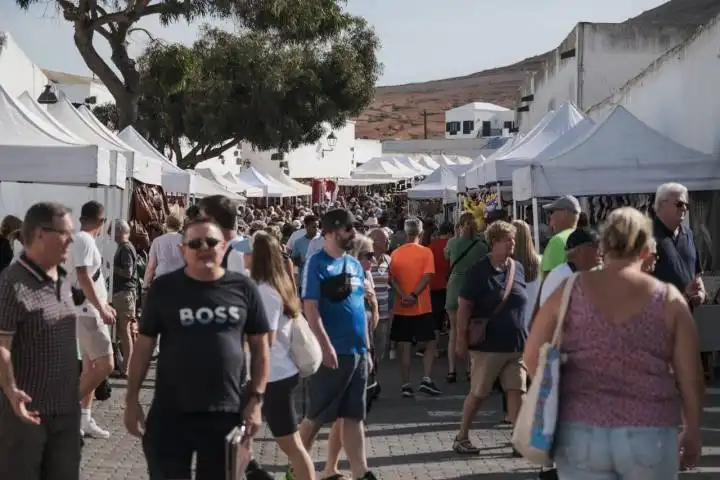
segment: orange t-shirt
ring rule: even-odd
[[[423,275],[435,273],[435,269],[432,250],[416,243],[408,243],[399,247],[391,253],[390,274],[403,292],[409,294],[415,290]],[[416,316],[432,312],[429,284],[418,296],[417,302],[410,306],[402,306],[399,296],[396,296],[393,309],[394,314],[409,316]]]
[[[450,262],[445,257],[444,250],[447,245],[449,238],[435,238],[430,242],[429,247],[433,254],[435,270],[435,274],[430,284],[431,290],[442,290],[447,288],[447,283],[450,267]]]

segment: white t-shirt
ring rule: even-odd
[[[248,273],[246,269],[244,258],[244,254],[239,248],[244,239],[235,237],[237,238],[229,241],[230,252],[227,258],[227,270],[234,272],[242,273],[247,275]]]
[[[157,266],[155,272],[155,278],[184,267],[185,261],[182,254],[181,247],[183,240],[181,233],[171,232],[162,235],[154,239],[151,245],[149,255],[151,259],[155,258]]]
[[[322,249],[324,245],[324,237],[320,236],[311,240],[308,247],[306,255],[306,262],[312,254],[316,253]]]
[[[80,231],[76,235],[71,248],[70,257],[67,264],[72,266],[69,270],[69,275],[73,286],[79,288],[76,269],[85,266],[91,279],[99,269],[100,275],[94,283],[95,292],[101,304],[107,303],[108,295],[104,275],[102,271],[102,256],[94,238],[88,232]],[[78,315],[86,315],[90,314],[99,315],[95,308],[86,299],[84,303],[76,307]]]
[[[546,301],[564,281],[572,276],[573,272],[567,262],[566,263],[560,264],[548,273],[542,286],[540,294],[540,306],[542,306]]]
[[[288,378],[297,374],[298,370],[290,355],[290,349],[292,330],[292,320],[287,317],[283,312],[283,303],[279,294],[273,287],[266,283],[260,283],[258,288],[270,327],[270,328],[276,332],[276,336],[270,350],[270,370],[268,382],[274,382]]]

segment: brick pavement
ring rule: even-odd
[[[414,399],[400,399],[395,364],[383,364],[380,379],[384,389],[380,400],[374,404],[369,420],[367,440],[369,464],[378,477],[385,480],[459,480],[468,479],[491,480],[516,480],[533,479],[536,469],[524,460],[510,458],[509,429],[497,425],[501,419],[499,398],[490,398],[478,416],[472,436],[473,441],[483,449],[477,457],[456,456],[450,449],[453,436],[457,428],[467,382],[462,381],[455,385],[446,385],[438,375],[438,386],[445,390],[443,397],[430,398],[419,395]],[[94,415],[100,425],[109,428],[112,434],[111,440],[87,440],[83,455],[83,479],[90,480],[146,479],[144,459],[138,441],[126,433],[122,424],[122,403],[124,396],[124,382],[114,381],[113,397],[109,401],[96,404]],[[710,389],[707,404],[703,432],[703,458],[697,471],[682,474],[681,478],[720,479],[720,389]],[[280,478],[287,463],[265,428],[255,442],[256,454],[263,465]],[[326,455],[327,430],[323,430],[311,454],[320,470]],[[151,400],[153,381],[151,377],[142,393],[141,401],[146,408]],[[347,463],[343,461],[340,468],[347,469]],[[419,361],[415,361],[415,370],[419,369]],[[438,366],[439,373],[444,366]]]

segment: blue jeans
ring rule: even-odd
[[[603,428],[574,423],[561,423],[556,437],[555,460],[560,480],[673,480],[678,478],[678,429],[669,427],[627,427]]]

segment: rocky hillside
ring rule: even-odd
[[[546,52],[511,65],[475,73],[466,76],[421,83],[392,86],[378,87],[375,102],[357,118],[356,137],[374,139],[395,138],[402,139],[423,137],[423,110],[429,113],[427,118],[429,137],[444,137],[444,110],[475,101],[484,101],[512,108],[516,105],[518,92],[527,72],[537,70],[550,52]],[[663,24],[702,24],[720,13],[720,0],[672,0],[628,20],[632,22]]]

